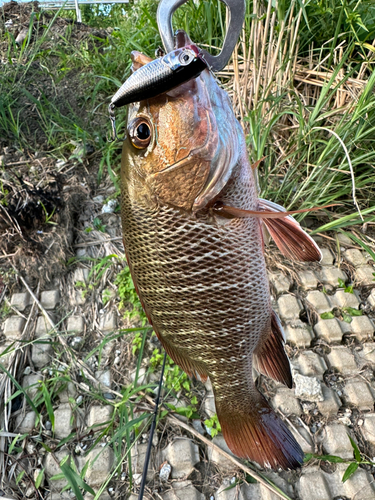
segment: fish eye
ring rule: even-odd
[[[179,56],[179,62],[184,66],[188,65],[195,57],[195,54],[192,52],[188,50],[183,50]]]
[[[149,144],[151,140],[151,125],[146,118],[142,117],[138,117],[133,120],[129,125],[128,130],[130,139],[134,147],[138,149],[145,149]]]

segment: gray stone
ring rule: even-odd
[[[280,411],[287,416],[292,414],[297,415],[301,415],[302,411],[300,404],[295,396],[293,389],[290,389],[282,387],[277,389],[276,395],[272,399],[272,406],[276,409]]]
[[[117,316],[112,312],[106,312],[101,316],[100,321],[100,328],[103,332],[107,332],[115,330],[117,326]]]
[[[71,382],[68,382],[66,388],[58,394],[59,399],[61,404],[62,403],[67,403],[69,402],[69,398],[75,398],[77,393],[75,385]]]
[[[332,424],[326,426],[323,432],[322,439],[322,443],[323,449],[325,453],[341,457],[345,459],[353,459],[353,449],[350,441],[348,436],[349,434],[349,429],[341,424]]]
[[[28,292],[25,292],[21,293],[16,293],[12,295],[11,300],[11,306],[12,306],[16,309],[21,312],[25,310],[25,309],[30,303],[31,297],[29,293]]]
[[[6,336],[7,340],[16,341],[20,339],[22,335],[23,329],[25,325],[25,321],[24,318],[17,316],[11,316],[5,320],[4,329],[4,335]]]
[[[56,475],[61,474],[61,470],[59,466],[62,460],[66,458],[70,454],[66,451],[62,450],[63,451],[56,451],[53,457],[52,453],[47,453],[45,460],[45,471],[50,487],[54,492],[58,492],[68,484],[67,480],[65,478],[53,480],[48,479]]]
[[[368,413],[364,416],[363,420],[363,424],[361,428],[361,432],[365,441],[375,446],[375,413]]]
[[[208,447],[208,456],[209,460],[217,464],[221,468],[224,473],[229,473],[237,468],[233,463],[221,454],[215,449],[209,446]],[[224,451],[230,455],[233,456],[232,452],[231,452],[226,443],[222,435],[219,435],[212,439],[213,444],[217,446]]]
[[[314,444],[308,432],[304,427],[300,426],[300,427],[295,426],[293,427],[289,427],[289,429],[304,453],[314,453]]]
[[[110,370],[99,370],[95,372],[95,378],[97,379],[101,386],[110,387],[111,387],[111,385],[112,379]]]
[[[148,372],[146,368],[141,366],[138,373],[137,385],[143,385],[147,383],[148,379]],[[131,381],[134,382],[135,382],[136,374],[136,369],[134,369],[130,374]]]
[[[192,472],[195,464],[199,462],[199,451],[198,446],[189,439],[183,438],[177,438],[164,449],[162,453],[164,460],[166,460],[172,465],[172,479],[178,479],[187,476]]]
[[[16,418],[15,425],[15,432],[17,432],[21,434],[26,433],[31,433],[35,426],[35,422],[36,416],[33,410],[28,412],[19,414]]]
[[[38,373],[27,375],[23,377],[22,386],[26,391],[29,397],[33,400],[38,391],[38,389],[40,386],[39,382],[43,380],[43,376],[39,371]]]
[[[319,263],[323,266],[332,266],[334,261],[334,257],[330,249],[323,247],[320,248],[323,256],[321,262]]]
[[[45,342],[38,341],[38,344],[36,341],[32,346],[32,351],[31,355],[33,364],[38,368],[42,368],[50,362],[52,357],[53,357],[54,353],[52,346],[49,341],[43,341]]]
[[[326,312],[331,311],[332,308],[330,304],[326,295],[321,292],[317,290],[316,290],[309,292],[306,297],[306,301],[314,308],[319,315]]]
[[[318,338],[324,339],[327,343],[336,342],[341,342],[343,334],[342,330],[339,323],[336,318],[331,319],[321,320],[314,326],[314,331]]]
[[[322,384],[321,386],[324,399],[325,400],[317,402],[318,409],[323,416],[331,416],[336,415],[338,411],[342,404],[341,400],[335,392],[324,384]]]
[[[374,342],[371,342],[363,344],[363,350],[358,352],[358,356],[359,356],[363,364],[367,364],[368,363],[374,365],[375,365],[375,344]]]
[[[314,352],[307,350],[299,355],[299,356],[293,359],[292,364],[295,369],[301,374],[307,376],[311,376],[316,377],[321,380],[325,371],[327,370],[326,364],[323,358]]]
[[[62,439],[68,436],[72,432],[73,426],[73,413],[71,408],[69,404],[62,404],[54,411],[55,417],[55,435],[57,439]]]
[[[332,306],[333,307],[337,307],[341,308],[350,307],[356,309],[358,309],[360,302],[358,299],[358,294],[356,290],[352,293],[348,293],[341,289],[336,291],[334,295],[329,297],[329,300]]]
[[[285,320],[289,320],[298,319],[299,315],[303,308],[300,302],[292,295],[287,294],[285,295],[281,295],[278,300],[278,307],[281,319]]]
[[[342,478],[347,468],[347,464],[337,464],[337,469],[332,478],[337,480],[336,481],[343,489],[343,494],[346,498],[350,498],[353,500],[374,500],[375,496],[374,480],[372,476],[362,468],[358,468],[356,472],[344,483],[342,483]]]
[[[90,461],[90,465],[86,474],[86,480],[88,484],[92,487],[96,486],[100,486],[105,480],[111,471],[113,466],[114,460],[114,455],[113,450],[108,446],[103,447],[99,447],[95,448],[89,453],[88,457]]]
[[[90,273],[89,269],[85,268],[76,268],[74,272],[73,278],[73,282],[75,283],[79,282],[83,283],[87,283],[89,278],[89,273]]]
[[[136,442],[131,449],[131,455],[133,474],[137,474],[142,475],[143,471],[146,453],[147,451],[148,443],[142,443]],[[153,455],[150,458],[149,466],[147,471],[146,480],[151,481],[154,477],[157,472],[154,465]]]
[[[345,283],[348,279],[348,278],[346,274],[340,269],[334,266],[330,267],[326,266],[328,267],[323,267],[320,273],[320,278],[321,282],[325,285],[330,285],[334,287],[338,287],[339,285],[339,279],[344,281]]]
[[[368,299],[367,299],[373,309],[375,308],[375,289],[374,287],[371,291],[369,296]]]
[[[330,489],[327,480],[326,476],[317,466],[314,466],[303,469],[302,475],[299,481],[297,488],[299,492],[299,496],[301,500],[332,500]]]
[[[331,352],[327,356],[328,363],[330,367],[336,369],[342,374],[349,375],[356,374],[358,370],[354,357],[347,347],[343,346],[339,346],[335,347],[332,347]]]
[[[277,295],[288,292],[290,290],[291,284],[290,280],[283,274],[269,274],[269,279],[275,289]]]
[[[297,320],[286,325],[284,329],[286,340],[287,343],[292,346],[302,347],[306,347],[310,346],[312,339],[313,341],[314,336],[309,325],[299,320]]]
[[[363,253],[357,249],[350,248],[352,249],[348,249],[344,252],[343,257],[355,267],[358,267],[366,264],[366,259]]]
[[[295,396],[300,399],[313,402],[323,401],[324,397],[322,391],[321,385],[318,379],[314,377],[308,377],[295,373],[293,378],[295,385]]]
[[[375,272],[375,268],[369,265],[365,265],[358,268],[357,268],[355,276],[355,280],[357,284],[362,285],[373,285],[374,283],[374,277],[373,273]]]
[[[199,492],[193,485],[191,481],[177,481],[172,483],[174,488],[162,494],[161,498],[164,500],[203,500],[205,499],[204,495]]]
[[[374,326],[372,322],[368,316],[354,316],[350,325],[351,329],[353,333],[358,339],[362,341],[367,339],[372,340],[374,335]]]
[[[111,419],[113,412],[113,407],[108,405],[104,406],[95,405],[90,408],[90,412],[87,420],[87,424],[89,427],[107,422]]]
[[[214,396],[213,394],[208,394],[205,399],[204,402],[204,409],[205,413],[209,416],[209,418],[213,416],[216,412],[216,410]]]
[[[343,393],[347,403],[351,404],[357,407],[361,410],[370,410],[374,408],[374,398],[372,393],[367,383],[363,379],[359,378],[354,378],[347,381],[344,388]]]
[[[299,273],[299,278],[301,285],[302,288],[306,290],[313,289],[317,287],[318,283],[318,279],[316,275],[311,271],[307,270]]]
[[[36,338],[47,337],[53,328],[51,326],[44,316],[39,316],[37,320],[37,322],[35,332],[35,336]]]
[[[75,333],[79,334],[84,332],[84,320],[82,316],[71,316],[68,318],[67,325],[67,332],[71,333]]]
[[[339,232],[338,234],[337,232],[337,237],[340,243],[344,246],[353,246],[353,242],[349,237],[344,234]]]
[[[108,492],[104,492],[98,497],[97,498],[97,500],[112,500],[112,498],[109,494]],[[93,500],[95,497],[88,493],[85,496],[85,500]]]
[[[46,291],[42,292],[40,297],[40,301],[43,307],[47,310],[54,310],[57,305],[60,299],[60,294],[59,290],[49,290],[51,291]]]

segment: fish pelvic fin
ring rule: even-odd
[[[208,380],[208,375],[206,371],[201,364],[195,362],[180,352],[175,347],[170,344],[159,334],[155,331],[165,350],[170,357],[189,377],[193,377],[204,383]]]
[[[269,377],[278,382],[285,384],[288,388],[292,388],[293,382],[289,360],[284,349],[284,335],[281,323],[276,313],[272,311],[270,330],[265,341],[254,351],[253,356],[254,368],[259,372]]]
[[[284,422],[276,415],[262,395],[258,393],[255,403],[253,399],[241,407],[241,412],[233,411],[227,401],[217,402],[216,407],[218,417],[226,443],[232,452],[238,457],[256,462],[266,468],[279,469],[295,469],[301,466],[304,457],[304,453]]]

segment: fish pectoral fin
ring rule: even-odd
[[[265,341],[253,352],[253,358],[254,368],[259,372],[269,377],[278,382],[285,384],[288,388],[292,388],[293,381],[289,361],[284,349],[284,335],[281,323],[276,313],[272,310],[271,325],[270,331]]]

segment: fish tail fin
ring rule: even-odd
[[[284,384],[291,389],[293,383],[289,360],[284,349],[284,343],[285,341],[283,329],[280,321],[276,313],[272,310],[271,322],[271,326],[266,340],[253,352],[254,368],[259,372],[270,377],[276,381]]]
[[[262,466],[268,468],[296,469],[301,466],[304,456],[303,451],[284,423],[270,407],[259,392],[254,405],[253,399],[246,404],[241,404],[241,409],[239,413],[237,404],[235,410],[230,408],[228,401],[217,401],[217,414],[226,443],[231,450],[236,456],[256,462]]]

